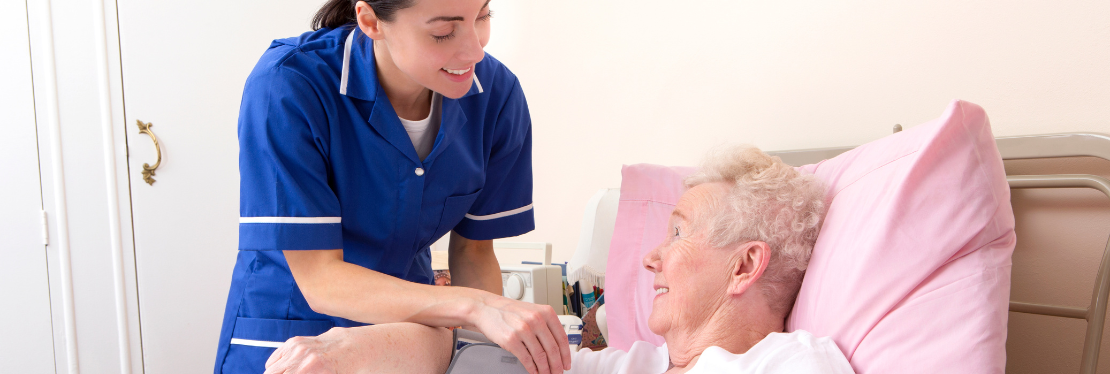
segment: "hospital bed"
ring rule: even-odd
[[[1110,289],[1110,241],[1108,240],[1102,254],[1089,304],[1086,308],[1042,304],[1029,300],[1010,300],[1009,311],[1014,312],[1085,320],[1086,327],[1079,372],[1085,374],[1095,374],[1098,361],[1098,356],[1106,317],[1107,301]],[[571,283],[592,276],[594,282],[604,285],[605,269],[620,193],[619,189],[608,188],[598,191],[587,204],[579,246],[568,268],[568,279]],[[1110,135],[1093,133],[1061,133],[1053,134],[996,138],[997,147],[1004,160],[1042,159],[1076,157],[1094,157],[1110,161]],[[1086,174],[1057,174],[1053,175],[1015,175],[1006,177],[1011,189],[1039,189],[1084,188],[1096,190],[1110,198],[1110,180],[1099,176]],[[790,165],[797,166],[815,163],[844,153],[853,147],[830,148],[769,152]],[[598,313],[598,323],[606,336],[604,305]]]

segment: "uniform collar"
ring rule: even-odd
[[[450,143],[456,138],[455,134],[466,124],[467,119],[458,100],[446,98],[442,100],[440,129],[431,153],[422,162],[418,157],[408,136],[377,79],[371,38],[366,37],[355,27],[345,39],[340,86],[340,94],[372,103],[368,124],[400,152],[413,162],[429,167]],[[476,77],[469,92],[464,97],[483,93],[485,88]]]
[[[356,27],[352,27],[343,44],[343,52],[339,90],[340,94],[367,101],[375,101],[380,86],[376,74],[375,57],[373,51],[373,40],[365,35]],[[464,97],[483,93],[488,87],[483,87],[478,77],[476,68],[474,78],[470,89]]]

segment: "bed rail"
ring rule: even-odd
[[[1080,370],[1080,374],[1095,374],[1104,326],[1110,289],[1110,239],[1108,239],[1096,277],[1096,282],[1089,307],[1082,308],[1010,301],[1010,311],[1024,313],[1064,317],[1086,320],[1087,326]],[[1058,133],[1052,134],[1004,137],[996,138],[996,143],[1003,160],[1075,157],[1096,157],[1110,161],[1110,135],[1098,133]],[[1090,188],[1098,190],[1110,197],[1110,180],[1094,175],[1028,175],[1007,177],[1011,189],[1056,188]],[[767,153],[780,157],[787,165],[797,166],[814,163],[834,157],[855,147],[833,147],[826,148],[771,152]]]
[[[1050,134],[1004,137],[995,138],[1003,160],[1072,157],[1098,157],[1110,161],[1110,135],[1098,133],[1057,133]],[[772,156],[779,156],[787,165],[797,166],[814,163],[837,156],[855,147],[832,147],[811,149],[769,152]]]
[[[1096,277],[1096,281],[1089,306],[1085,308],[1069,307],[1010,301],[1010,311],[1024,313],[1082,319],[1086,320],[1087,325],[1080,369],[1081,374],[1096,374],[1098,358],[1107,309],[1107,300],[1110,295],[1110,272],[1107,268],[1110,261],[1110,240],[1108,240]],[[1011,189],[1052,188],[1088,188],[1095,189],[1110,197],[1110,180],[1096,175],[1062,174],[1058,175],[1027,175],[1006,177]]]

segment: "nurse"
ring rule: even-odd
[[[241,194],[240,242],[215,365],[215,373],[261,373],[267,365],[292,359],[274,351],[293,336],[344,336],[322,351],[356,357],[338,364],[388,372],[402,371],[406,362],[441,359],[452,352],[449,327],[460,326],[480,331],[515,355],[531,373],[560,373],[571,366],[567,338],[552,308],[502,298],[500,274],[491,239],[520,235],[533,229],[530,119],[523,92],[515,74],[483,51],[490,32],[489,0],[330,0],[315,14],[314,32],[272,42],[246,81],[239,119]],[[429,245],[450,233],[450,269],[455,287],[432,286]],[[430,338],[442,345],[405,345]]]

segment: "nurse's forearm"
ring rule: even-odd
[[[464,287],[444,287],[419,284],[403,280],[343,261],[342,250],[310,250],[306,251],[283,251],[295,280],[310,307],[316,312],[366,323],[414,322],[430,326],[440,326],[444,327],[470,325],[475,311],[486,299],[501,295]]]
[[[482,290],[466,287],[446,287],[412,283],[356,265],[344,262],[342,250],[283,251],[296,282],[312,309],[322,313],[367,323],[412,322],[435,327],[461,326],[479,331],[510,352],[529,367],[533,365],[549,366],[551,370],[539,370],[542,372],[559,373],[571,365],[568,339],[552,307],[514,300]],[[481,282],[487,282],[483,275]]]
[[[498,264],[491,240],[470,240],[452,231],[450,235],[449,254],[449,263],[452,285],[480,289],[499,295],[503,294],[500,268]]]

